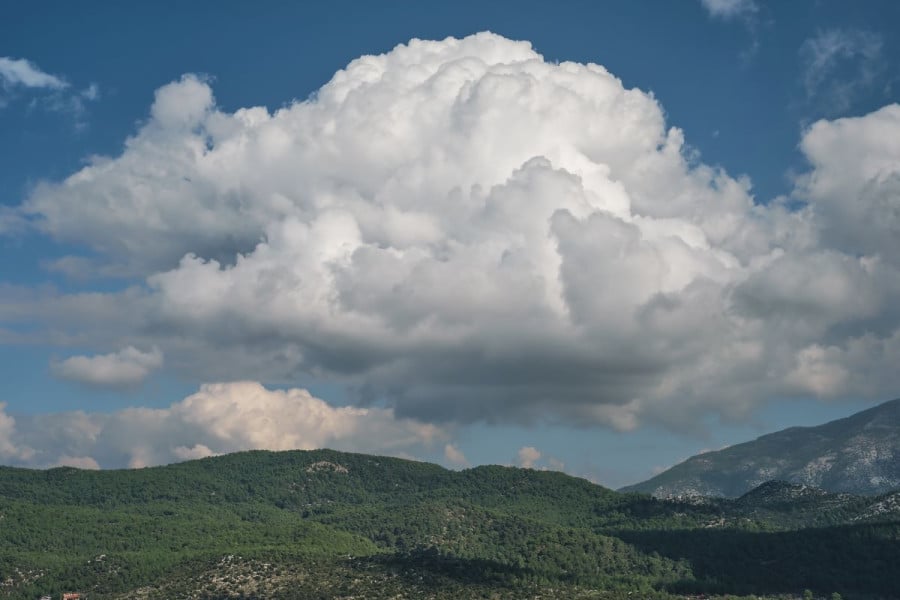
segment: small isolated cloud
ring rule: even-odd
[[[520,467],[529,469],[534,468],[536,462],[541,459],[542,453],[537,448],[530,446],[527,446],[520,448],[517,454],[516,462]]]
[[[464,453],[455,445],[449,443],[444,446],[444,456],[446,461],[452,465],[464,467],[471,465]]]
[[[547,463],[549,470],[558,471],[565,471],[565,462],[557,458],[553,457],[547,457]]]
[[[849,110],[857,98],[873,89],[881,81],[886,65],[883,55],[883,40],[880,35],[867,31],[847,29],[833,29],[818,32],[816,36],[805,40],[800,49],[800,58],[804,73],[803,84],[807,101],[817,106],[826,113],[835,114]]]
[[[254,381],[202,385],[198,392],[163,409],[129,408],[112,413],[88,413],[82,411],[21,416],[14,420],[0,403],[0,460],[6,463],[30,466],[48,466],[65,465],[86,468],[144,467],[251,449],[279,450],[329,448],[350,451],[410,456],[439,443],[445,443],[448,436],[441,428],[410,419],[397,418],[391,409],[375,408],[333,407],[302,389],[269,390]]]
[[[711,17],[726,20],[751,17],[757,13],[759,8],[754,0],[701,0],[701,3]]]
[[[96,83],[92,83],[87,87],[80,91],[78,95],[85,100],[92,101],[98,100],[100,97],[100,91],[99,87]]]
[[[514,463],[522,468],[542,470],[543,471],[564,471],[566,466],[564,461],[552,456],[546,456],[538,449],[532,446],[526,446],[519,449],[516,456]]]
[[[0,57],[0,84],[6,89],[17,87],[36,88],[55,90],[60,90],[70,87],[68,83],[61,78],[44,72],[33,63],[25,59],[14,59],[10,57]]]
[[[102,355],[88,356],[74,356],[51,365],[52,373],[59,378],[95,387],[106,388],[127,388],[142,383],[151,372],[163,366],[163,353],[156,347],[144,353],[133,346],[129,346],[117,352]]]

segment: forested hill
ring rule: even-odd
[[[282,452],[248,452],[141,470],[94,471],[60,468],[43,471],[0,467],[0,598],[30,598],[76,590],[94,598],[309,598],[624,597],[636,590],[649,598],[692,593],[799,594],[805,587],[823,595],[838,592],[848,597],[898,596],[900,586],[900,497],[891,494],[875,498],[829,494],[774,482],[738,500],[662,501],[642,494],[621,494],[560,473],[491,466],[455,472],[434,465],[398,459],[321,450]]]
[[[900,488],[900,398],[847,417],[814,427],[794,427],[763,436],[753,441],[694,456],[646,481],[623,489],[648,493],[661,497],[696,495],[736,497],[769,480],[783,480],[836,492],[876,495]]]

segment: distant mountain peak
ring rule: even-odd
[[[900,399],[896,399],[843,418],[814,427],[794,427],[764,435],[754,440],[720,450],[697,455],[644,482],[622,489],[650,493],[658,497],[684,497],[694,495],[740,497],[770,480],[779,480],[788,485],[800,485],[832,492],[876,495],[900,488]]]

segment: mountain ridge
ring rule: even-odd
[[[769,480],[781,480],[819,488],[829,492],[878,495],[900,488],[900,399],[894,399],[843,418],[816,426],[787,428],[720,450],[698,454],[643,482],[625,487],[618,490],[649,493],[657,497],[704,496],[738,497]]]

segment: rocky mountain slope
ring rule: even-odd
[[[870,495],[881,494],[900,488],[900,398],[844,418],[814,427],[795,427],[763,436],[753,441],[695,456],[642,483],[627,487],[621,491],[641,491],[658,497],[699,496],[737,497],[769,480],[782,480],[832,492]]]

